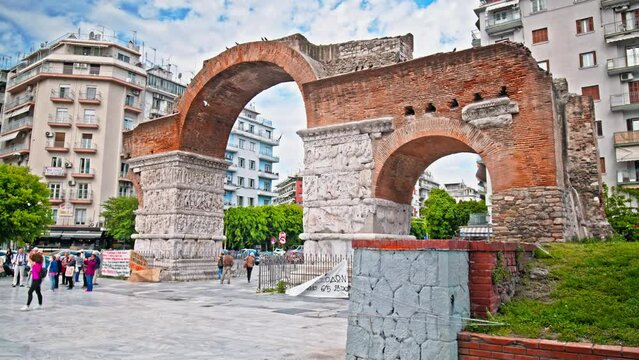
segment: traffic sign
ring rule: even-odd
[[[285,244],[286,242],[286,233],[282,231],[282,232],[279,233],[279,240],[280,244]]]
[[[273,246],[276,242],[276,239],[277,238],[273,237],[271,239],[271,243]]]

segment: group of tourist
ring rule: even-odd
[[[25,284],[29,286],[27,304],[21,310],[26,311],[30,310],[34,291],[39,299],[35,309],[42,309],[42,299],[41,286],[44,279],[48,277],[50,281],[50,290],[53,291],[59,288],[59,284],[66,285],[68,290],[73,289],[75,283],[79,281],[80,273],[83,277],[83,286],[86,292],[92,292],[96,281],[100,266],[100,260],[98,251],[92,252],[87,258],[83,252],[79,258],[67,252],[61,255],[53,255],[45,266],[45,259],[41,249],[34,248],[27,255],[21,247],[15,254],[9,249],[5,256],[5,265],[9,264],[13,273],[13,287],[19,286],[24,288]]]
[[[227,280],[227,284],[230,284],[231,273],[234,262],[234,258],[226,250],[219,254],[218,261],[218,272],[217,274],[221,284],[223,284],[225,279]],[[255,256],[253,252],[249,252],[244,261],[243,267],[246,269],[248,282],[250,283],[252,270],[255,265]]]

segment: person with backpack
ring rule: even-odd
[[[76,265],[76,261],[74,256],[69,254],[68,256],[66,269],[64,274],[68,285],[67,289],[69,290],[73,289],[74,285],[74,274]]]
[[[230,284],[231,272],[234,263],[234,259],[233,258],[230,254],[226,253],[223,258],[223,272],[221,280],[221,284],[223,284],[224,280],[227,279],[227,283]]]
[[[32,277],[31,284],[28,291],[28,297],[26,306],[21,308],[22,311],[27,311],[31,310],[30,305],[33,299],[33,292],[35,292],[38,298],[38,305],[34,308],[37,310],[42,310],[42,302],[43,298],[41,292],[41,285],[43,280],[47,273],[47,269],[43,266],[44,258],[41,253],[36,251],[31,254],[29,258],[33,261],[33,265],[31,269]]]
[[[220,280],[222,276],[224,266],[223,264],[223,260],[224,254],[222,253],[221,252],[218,258],[218,262],[217,267],[218,265],[218,271],[217,275],[218,275],[217,279]]]
[[[97,280],[97,279],[101,272],[100,271],[101,262],[100,257],[100,253],[97,251],[93,251],[93,254],[95,258],[96,264],[95,271],[93,277],[93,285],[98,285]]]
[[[253,268],[255,264],[255,258],[252,252],[249,252],[249,253],[246,258],[244,264],[244,268],[246,269],[247,273],[247,277],[248,283],[250,283],[251,275]]]
[[[51,283],[50,286],[51,291],[55,290],[57,288],[59,268],[58,266],[57,255],[56,256],[52,256],[51,259],[48,270],[49,279]]]

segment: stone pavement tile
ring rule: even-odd
[[[203,281],[184,283],[131,283],[119,280],[101,279],[93,293],[85,293],[79,286],[73,290],[59,289],[55,291],[43,290],[45,310],[22,312],[18,309],[26,303],[26,288],[12,288],[8,279],[0,279],[0,322],[7,331],[0,332],[0,354],[11,354],[11,359],[85,359],[88,351],[94,359],[278,359],[331,359],[344,358],[347,322],[345,314],[348,304],[346,300],[334,299],[296,298],[283,295],[256,294],[254,284],[237,281],[229,285]],[[48,289],[48,280],[43,286]]]

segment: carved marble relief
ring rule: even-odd
[[[501,98],[491,99],[466,105],[462,110],[462,120],[481,129],[507,126],[511,124],[513,120],[513,114],[519,113],[518,103],[512,101],[507,97],[503,97]]]

